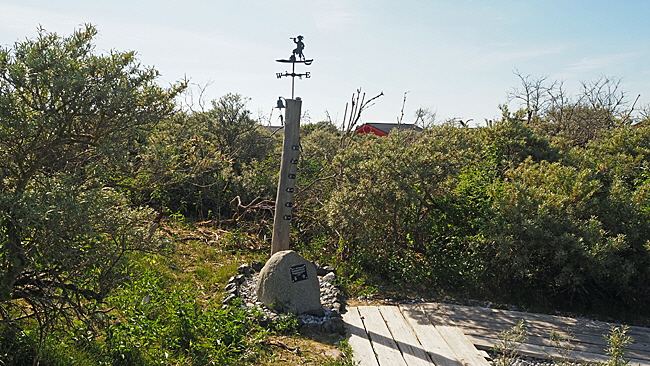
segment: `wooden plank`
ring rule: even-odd
[[[518,346],[518,352],[520,355],[542,359],[562,359],[571,362],[603,362],[607,360],[607,356],[603,354],[587,353],[571,353],[568,355],[560,353],[555,348],[524,343]],[[467,338],[478,348],[491,350],[498,339],[480,337],[472,335],[467,335]]]
[[[511,329],[520,319],[524,319],[529,333],[528,340],[518,347],[520,355],[546,359],[552,359],[576,362],[605,362],[608,358],[605,352],[607,344],[604,335],[608,334],[612,326],[622,326],[618,324],[540,314],[533,314],[503,310],[435,303],[399,305],[400,316],[396,307],[358,307],[356,315],[361,323],[356,329],[365,329],[370,335],[370,341],[365,337],[366,347],[371,344],[376,354],[386,353],[377,360],[373,357],[372,350],[363,357],[364,361],[373,360],[372,366],[422,364],[424,351],[437,366],[488,366],[487,362],[477,349],[491,349],[498,341],[498,335],[501,331]],[[633,337],[634,342],[628,346],[625,359],[632,365],[650,366],[650,329],[642,327],[630,327],[627,334]],[[571,335],[571,352],[560,350],[550,339],[551,330],[563,336]],[[351,344],[353,350],[359,347]]]
[[[558,352],[566,352],[594,354],[603,354],[603,348],[596,345],[588,344],[581,344],[574,341],[567,347],[567,344],[563,342],[560,348],[553,342],[550,339],[541,337],[529,336],[524,343],[527,344],[541,347],[543,349],[550,350],[554,350]],[[494,342],[488,348],[493,348],[496,344],[500,343],[498,336],[498,334],[487,331],[476,331],[476,329],[469,330],[467,329],[462,329],[463,333],[470,338],[473,336],[478,338],[489,339]],[[543,354],[536,356],[539,358],[548,358]]]
[[[469,327],[474,326],[505,329],[509,329],[518,324],[519,320],[524,320],[528,329],[532,331],[539,331],[548,334],[552,331],[555,331],[559,333],[566,333],[567,328],[572,328],[572,325],[549,322],[542,322],[534,320],[522,318],[513,318],[501,316],[497,313],[487,319],[462,313],[447,314],[456,324],[463,324]]]
[[[492,360],[490,355],[484,350],[479,350],[479,352],[484,358],[490,362]]]
[[[472,342],[465,336],[459,328],[448,326],[435,326],[457,356],[461,363],[466,366],[490,366],[490,364],[476,348]]]
[[[632,337],[635,343],[646,344],[650,344],[650,328],[637,326],[630,326],[627,335]],[[608,323],[592,320],[582,319],[578,319],[578,324],[584,327],[595,327],[602,330],[603,329],[605,330],[603,334],[609,334],[612,326],[622,327],[624,324],[616,323]]]
[[[553,329],[559,331],[564,331],[569,326],[573,328],[577,325],[576,319],[548,315],[534,314],[477,307],[472,307],[456,305],[450,305],[442,304],[439,309],[444,310],[447,315],[454,320],[459,319],[483,323],[493,323],[508,324],[514,327],[522,318],[531,326],[542,329]]]
[[[409,323],[415,332],[420,342],[429,355],[437,366],[462,366],[462,365],[455,354],[435,327],[433,326],[424,312],[418,304],[403,304],[399,306],[402,313]]]
[[[410,325],[406,320],[397,306],[380,306],[379,310],[383,317],[394,339],[398,346],[407,365],[412,366],[431,366],[433,364]]]
[[[581,336],[577,335],[569,343],[565,342],[561,342],[561,348],[572,348],[574,352],[584,352],[589,353],[604,354],[607,346],[606,342],[603,338],[600,344],[590,343],[584,339],[589,336]],[[499,332],[488,328],[468,328],[460,327],[466,336],[473,335],[479,337],[495,339],[495,344],[499,337]],[[550,339],[550,335],[543,336],[529,335],[525,343],[550,348],[558,348],[558,345]],[[634,358],[650,360],[650,353],[647,349],[641,350],[635,348],[627,347],[627,356]]]
[[[495,334],[512,329],[515,326],[510,323],[497,323],[499,322],[486,323],[476,322],[463,319],[453,318],[455,325],[469,331],[475,330],[479,332],[482,331],[488,331]],[[562,330],[546,328],[542,328],[540,327],[525,321],[524,324],[527,330],[528,335],[535,337],[550,338],[553,331],[565,338],[569,337],[576,339],[578,335],[570,330],[568,332],[566,328]],[[607,343],[602,336],[599,337],[583,334],[580,339],[582,343],[587,343],[599,345]]]
[[[481,313],[488,316],[502,316],[516,320],[520,319],[524,319],[532,321],[549,322],[553,322],[557,321],[561,324],[575,325],[578,323],[577,319],[568,317],[553,315],[523,312],[499,309],[487,308],[475,306],[469,306],[450,304],[440,304],[440,307],[444,309],[451,310],[458,313],[469,313],[474,316]]]
[[[464,335],[460,329],[453,325],[453,323],[445,313],[441,311],[439,307],[433,306],[429,304],[422,304],[422,308],[431,322],[439,332],[456,355],[459,361],[466,366],[490,366],[490,364],[476,348],[472,342]]]
[[[371,340],[379,365],[403,366],[407,365],[394,340],[377,306],[364,306],[358,308],[370,340]]]
[[[434,326],[442,326],[440,325],[449,326],[454,326],[455,322],[448,316],[449,310],[440,303],[421,303],[420,306],[427,316],[431,314],[437,314],[436,321],[434,323],[430,316],[429,319]]]
[[[364,326],[358,310],[356,307],[349,307],[343,316],[349,335],[348,342],[353,352],[352,359],[360,366],[379,366],[378,362]]]
[[[461,318],[479,322],[497,322],[501,323],[505,322],[514,325],[521,319],[526,320],[532,327],[555,330],[562,334],[569,327],[573,334],[582,334],[600,338],[609,333],[612,326],[623,326],[619,323],[608,323],[599,321],[584,319],[580,319],[554,315],[529,313],[499,309],[492,309],[459,305],[443,304],[437,304],[439,311],[444,311],[454,320]],[[634,326],[630,326],[628,334],[634,338],[634,343],[650,345],[650,328]]]
[[[500,333],[512,329],[510,324],[491,323],[481,324],[477,324],[472,322],[468,322],[462,319],[454,319],[457,326],[461,328],[466,333],[476,334],[480,335],[485,334],[491,334],[496,337]],[[603,348],[606,344],[606,340],[602,337],[580,334],[565,331],[561,332],[557,331],[561,336],[570,338],[574,344],[587,344]],[[550,340],[552,330],[548,329],[541,329],[538,327],[530,326],[528,322],[524,322],[528,335],[531,340],[542,339]]]

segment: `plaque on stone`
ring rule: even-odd
[[[307,269],[305,264],[300,264],[302,265],[298,265],[290,267],[290,271],[292,280],[293,283],[305,280],[309,279],[308,278]]]

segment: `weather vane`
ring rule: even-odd
[[[305,46],[303,40],[304,38],[301,34],[296,37],[290,37],[294,42],[296,46],[291,55],[289,59],[281,59],[275,61],[282,63],[292,63],[292,72],[276,73],[277,78],[286,77],[292,76],[292,93],[291,98],[294,99],[295,81],[295,77],[303,78],[301,77],[310,78],[310,72],[300,73],[295,73],[295,67],[296,63],[302,63],[308,66],[313,62],[313,59],[306,59],[303,53]]]

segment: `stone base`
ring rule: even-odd
[[[275,253],[261,270],[257,285],[257,296],[260,301],[270,308],[282,313],[307,314],[318,316],[323,316],[323,311],[320,301],[320,288],[315,266],[294,251],[289,250]]]

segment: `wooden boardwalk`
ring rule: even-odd
[[[609,334],[611,327],[621,325],[573,318],[437,303],[424,303],[393,306],[370,306],[350,307],[344,317],[349,333],[349,343],[353,350],[355,360],[362,366],[408,366],[419,365],[456,366],[489,366],[486,350],[493,348],[499,342],[498,333],[510,329],[520,321],[524,321],[528,334],[526,342],[518,346],[519,354],[536,358],[589,363],[603,362],[609,358],[604,351],[607,345],[604,335]],[[627,333],[635,341],[627,347],[626,359],[633,365],[650,366],[650,328],[631,326]],[[551,340],[552,331],[568,341],[558,343]]]

